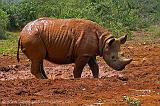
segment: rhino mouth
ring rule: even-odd
[[[115,70],[120,71],[121,71],[126,68],[124,67],[126,66],[119,68],[115,68]]]

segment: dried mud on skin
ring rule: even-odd
[[[52,64],[46,61],[45,62],[45,68],[47,75],[50,78],[47,80],[41,80],[35,79],[33,75],[30,72],[30,62],[22,53],[20,56],[21,60],[20,63],[17,63],[16,56],[0,55],[0,105],[4,105],[8,104],[13,105],[23,105],[28,106],[32,105],[41,106],[75,106],[81,105],[92,106],[128,106],[129,102],[124,98],[131,98],[131,101],[135,102],[140,101],[142,106],[160,106],[160,44],[139,44],[127,43],[123,48],[124,54],[133,58],[133,61],[121,72],[117,73],[115,72],[105,64],[102,58],[97,58],[100,69],[100,79],[94,79],[88,66],[86,66],[83,72],[81,79],[73,79],[73,70],[74,64],[66,65],[60,65]]]

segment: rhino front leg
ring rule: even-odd
[[[42,75],[41,70],[41,62],[36,60],[31,60],[31,72],[36,78],[40,79],[44,79],[46,78]]]
[[[96,61],[96,57],[91,57],[88,62],[88,64],[92,72],[94,78],[98,78],[99,76],[99,69],[98,65]]]
[[[73,73],[74,74],[74,78],[81,78],[81,75],[84,67],[88,62],[90,57],[88,56],[81,56],[83,57],[78,57],[75,62],[75,65]]]

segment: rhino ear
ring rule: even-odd
[[[112,44],[115,40],[116,39],[112,38],[107,41],[109,46],[113,45]]]
[[[119,38],[121,44],[124,44],[125,43],[127,39],[127,35],[125,35]]]

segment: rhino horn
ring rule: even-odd
[[[123,59],[123,63],[126,65],[130,63],[132,60],[133,59]]]

